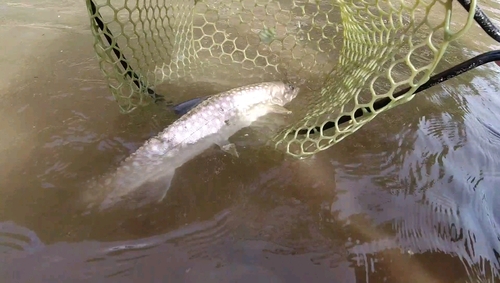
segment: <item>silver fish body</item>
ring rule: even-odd
[[[111,190],[101,205],[101,209],[108,207],[147,183],[161,182],[154,189],[148,188],[140,191],[148,202],[154,199],[161,200],[165,197],[176,169],[215,144],[217,144],[223,148],[229,144],[228,139],[240,130],[251,125],[257,119],[270,113],[291,113],[284,106],[295,98],[299,91],[298,87],[279,81],[261,83],[235,88],[207,98],[157,135],[149,140],[141,147],[124,161],[116,171],[106,177],[103,182],[105,191]]]

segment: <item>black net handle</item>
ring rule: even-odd
[[[144,83],[130,65],[129,65],[125,56],[121,51],[117,41],[113,46],[112,41],[113,34],[111,31],[103,21],[102,16],[97,10],[96,6],[93,0],[88,0],[88,5],[95,21],[91,23],[96,25],[98,29],[102,31],[107,44],[111,47],[113,52],[120,63],[120,65],[123,69],[126,74],[141,91],[144,87],[149,95],[153,98],[155,102],[163,101],[163,96],[158,94]]]
[[[480,26],[489,36],[495,40],[500,43],[500,30],[496,27],[485,13],[477,6],[475,10],[474,18],[475,20]],[[457,0],[464,8],[468,13],[470,10],[470,5],[471,1],[469,0]]]
[[[425,83],[418,88],[413,94],[414,95],[433,86],[434,86],[480,66],[492,62],[496,62],[500,67],[500,50],[497,50],[484,53],[459,64],[433,76]],[[321,127],[316,127],[312,129],[299,129],[289,134],[292,135],[305,135],[311,132],[318,132],[334,128],[337,123],[338,125],[349,122],[354,118],[358,118],[383,109],[399,97],[407,93],[412,88],[408,87],[392,95],[393,96],[377,100],[371,107],[363,107],[359,108],[355,111],[353,116],[347,115],[341,116],[337,122],[330,121],[326,123]],[[484,12],[477,5],[476,7],[474,17],[475,20],[482,29],[493,39],[500,43],[500,30],[495,26]],[[457,0],[469,13],[470,7],[470,0]]]
[[[427,82],[423,84],[415,91],[413,95],[424,90],[448,80],[461,74],[485,64],[496,61],[500,61],[500,50],[496,50],[481,54],[436,75],[431,77]],[[347,115],[341,116],[338,120],[337,124],[342,124],[350,121],[354,118],[359,118],[370,113],[381,110],[399,97],[407,93],[411,89],[409,87],[393,94],[394,98],[388,97],[377,100],[373,105],[373,110],[369,107],[358,108],[355,112],[353,116]],[[301,129],[297,131],[297,135],[306,135],[308,132],[313,131],[319,132],[321,129],[326,130],[335,127],[336,122],[326,122],[323,127],[315,127],[314,130],[306,129]]]

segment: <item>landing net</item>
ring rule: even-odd
[[[287,80],[301,87],[300,98],[291,104],[295,119],[273,139],[276,146],[285,149],[289,154],[300,157],[314,154],[337,143],[370,121],[379,113],[411,100],[416,89],[427,81],[442,57],[449,43],[460,37],[472,25],[475,1],[471,1],[470,13],[463,12],[452,21],[458,3],[454,1],[406,0],[159,0],[87,0],[95,42],[95,50],[100,60],[100,66],[121,109],[126,113],[151,102],[156,93],[172,97],[167,86],[223,82],[233,87],[271,80]],[[377,100],[388,97],[393,101],[378,111],[373,105]],[[355,115],[362,109],[370,109],[370,115]],[[409,90],[395,98],[394,94],[403,89]],[[351,117],[345,124],[344,117]]]

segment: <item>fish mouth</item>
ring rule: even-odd
[[[285,104],[289,102],[290,102],[297,97],[300,89],[297,87],[293,87],[293,91],[292,91],[288,94],[284,95],[286,102]]]

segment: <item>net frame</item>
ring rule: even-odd
[[[413,42],[404,37],[404,32],[424,26],[431,20],[428,11],[422,15],[420,22],[405,27],[402,12],[409,7],[403,5],[396,9],[393,4],[400,1],[358,1],[358,5],[344,0],[335,1],[340,9],[343,29],[343,44],[338,63],[328,74],[323,86],[310,94],[307,111],[295,109],[299,114],[296,121],[272,139],[276,147],[283,149],[289,154],[296,157],[305,157],[326,149],[339,142],[372,120],[380,113],[412,100],[415,92],[427,82],[444,54],[449,43],[456,40],[466,32],[473,23],[477,4],[475,0],[468,3],[468,16],[462,28],[455,32],[450,29],[453,1],[414,1],[417,5],[426,2],[430,8],[437,3],[445,6],[444,18],[439,26],[442,30],[442,42],[434,44],[431,31],[423,42],[433,53],[432,60],[420,70],[413,66],[411,76],[402,82],[391,81],[391,90],[379,96],[373,86],[376,79],[373,74],[386,72],[391,78],[391,71],[396,64],[388,65],[387,62],[394,63],[395,54],[406,46],[411,46]],[[93,33],[95,37],[94,47],[99,57],[101,69],[108,80],[109,85],[123,112],[128,113],[152,101],[147,97],[151,97],[156,101],[161,99],[153,87],[167,80],[174,80],[191,76],[196,71],[206,72],[215,66],[208,64],[198,64],[197,70],[185,67],[199,60],[192,31],[195,27],[195,15],[200,15],[194,7],[205,1],[172,1],[170,8],[165,10],[173,36],[163,41],[153,41],[156,46],[164,47],[166,54],[170,54],[170,63],[155,62],[155,70],[140,67],[134,69],[128,60],[136,60],[136,53],[126,54],[120,51],[118,40],[125,32],[122,26],[118,35],[109,29],[109,25],[118,21],[120,10],[132,13],[132,9],[126,5],[121,9],[112,9],[113,17],[107,22],[103,20],[102,9],[112,6],[112,0],[107,0],[101,5],[95,5],[93,0],[87,0]],[[276,31],[266,27],[259,32],[259,37],[262,42],[276,35]],[[359,96],[368,89],[371,94],[369,102],[361,102]],[[329,1],[303,1],[295,0],[294,5],[309,2],[318,4]],[[400,41],[391,41],[396,34],[403,35]],[[355,53],[360,51],[371,56],[360,57]],[[255,7],[264,7],[257,4],[269,2],[255,0]],[[402,92],[396,88],[408,85]],[[337,93],[342,94],[335,99],[330,99]],[[123,96],[123,88],[128,90],[127,95]],[[388,103],[382,107],[376,107],[382,105],[381,100]],[[388,47],[387,42],[398,43]],[[279,69],[276,64],[273,68],[279,73]],[[406,61],[411,66],[408,54]],[[148,73],[154,73],[152,80]],[[300,6],[304,12],[306,5]],[[376,43],[368,46],[366,42]],[[370,85],[366,88],[367,78]],[[227,1],[235,4],[239,1]],[[370,10],[372,6],[379,10]],[[129,21],[134,23],[130,16]],[[106,67],[107,63],[112,69]]]

